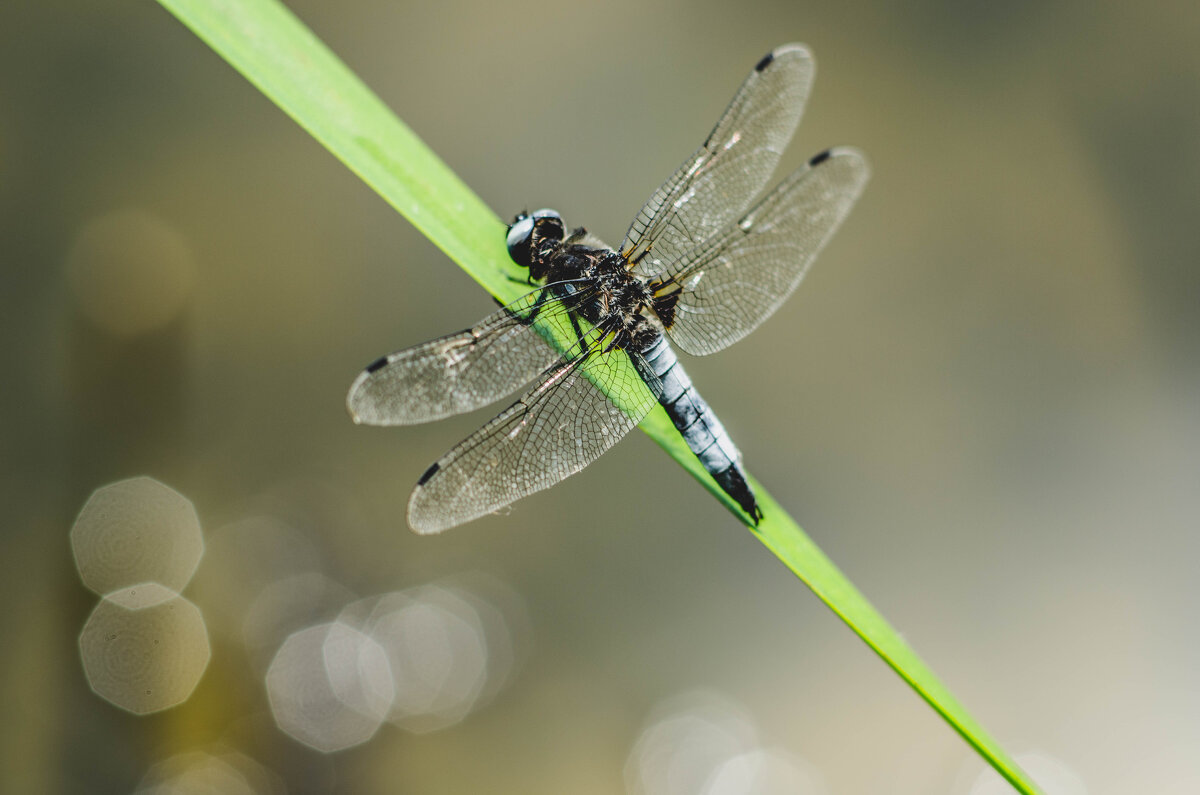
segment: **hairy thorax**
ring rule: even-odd
[[[546,258],[546,281],[577,310],[579,315],[611,338],[611,346],[640,352],[650,345],[659,333],[658,327],[647,315],[652,312],[653,296],[645,284],[631,274],[627,260],[612,249],[567,242]]]

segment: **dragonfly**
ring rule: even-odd
[[[518,213],[506,232],[507,251],[533,290],[468,329],[381,357],[366,367],[351,385],[346,404],[354,422],[385,427],[427,422],[478,409],[526,388],[517,400],[443,456],[421,475],[407,505],[408,524],[418,533],[435,533],[501,510],[518,499],[550,487],[589,465],[660,405],[704,468],[754,525],[764,517],[730,435],[689,379],[672,346],[694,355],[714,354],[746,336],[776,311],[796,287],[860,195],[870,175],[865,158],[851,147],[823,150],[759,199],[799,123],[814,78],[814,58],[804,45],[787,44],[759,59],[706,140],[651,196],[633,220],[619,248],[611,248],[582,228],[568,229],[560,214],[550,209]]]

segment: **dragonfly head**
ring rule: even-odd
[[[545,275],[547,259],[563,240],[565,236],[565,226],[561,217],[555,210],[543,209],[531,214],[524,212],[518,214],[509,227],[507,238],[507,247],[509,255],[516,264],[530,269],[532,278],[538,279]]]

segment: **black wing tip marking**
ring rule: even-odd
[[[368,374],[374,373],[386,366],[389,360],[389,356],[383,356],[369,364],[364,370]]]
[[[438,472],[440,468],[440,462],[435,462],[421,475],[417,483],[417,487],[421,487],[426,483]]]
[[[797,43],[789,43],[775,48],[762,57],[755,65],[754,71],[761,73],[766,69],[775,61],[785,56],[789,56],[798,57],[805,60],[812,60],[812,56],[809,50],[805,45]]]
[[[868,180],[871,174],[870,164],[864,154],[856,148],[847,146],[836,146],[818,153],[809,159],[808,166],[813,168],[832,161],[840,162],[842,168],[849,168],[856,172],[859,180],[864,183]]]

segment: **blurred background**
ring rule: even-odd
[[[388,206],[153,1],[41,2],[0,7],[0,259],[4,370],[0,542],[0,779],[6,792],[455,793],[1004,793],[966,744],[697,484],[636,432],[582,474],[513,508],[437,537],[415,537],[403,524],[407,494],[425,468],[491,413],[391,431],[353,426],[342,404],[351,379],[377,355],[468,326],[492,308],[489,298]],[[765,485],[919,651],[977,718],[1056,794],[1200,792],[1200,533],[1200,202],[1200,11],[1194,3],[772,2],[420,3],[292,1],[287,4],[500,214],[549,205],[615,244],[645,197],[701,142],[756,59],[778,43],[807,42],[819,64],[813,96],[783,171],[834,143],[863,148],[875,170],[865,195],[794,298],[734,352],[684,362]],[[161,680],[142,691],[148,658]]]

